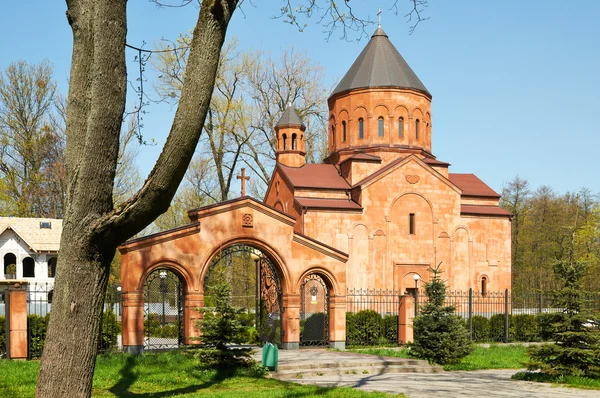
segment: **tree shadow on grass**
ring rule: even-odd
[[[215,375],[208,381],[195,385],[160,392],[136,393],[129,391],[130,387],[137,381],[138,376],[134,371],[136,363],[135,356],[128,356],[125,364],[120,371],[120,379],[108,390],[117,396],[128,396],[144,398],[146,397],[151,398],[170,397],[176,395],[196,392],[202,389],[208,388],[215,384],[219,383],[235,374],[235,369],[218,369]],[[190,373],[191,377],[196,378],[198,377]]]
[[[212,386],[236,375],[236,368],[219,368],[215,374],[208,381],[204,381],[200,384],[158,392],[138,393],[129,391],[132,385],[138,380],[138,376],[134,371],[136,364],[136,360],[134,356],[128,356],[124,365],[120,372],[120,378],[113,386],[109,388],[110,392],[119,397],[129,396],[143,398],[154,398],[169,397],[182,394],[194,393]],[[331,391],[331,387],[317,387],[309,391],[287,391],[282,397],[291,398],[298,398],[315,396],[320,395],[326,395]],[[198,379],[196,375],[190,374],[191,377]]]

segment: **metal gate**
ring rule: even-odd
[[[232,245],[220,251],[212,261],[204,281],[205,305],[210,306],[212,302],[210,291],[211,284],[223,278],[227,280],[231,288],[231,299],[234,306],[246,309],[246,318],[247,326],[255,326],[256,334],[250,334],[246,343],[263,345],[266,341],[281,347],[283,339],[283,329],[281,324],[284,310],[281,280],[272,261],[257,249],[246,245]]]
[[[144,330],[145,334],[144,343],[144,349],[170,349],[177,348],[183,344],[183,304],[184,298],[183,285],[176,274],[166,269],[157,269],[150,274],[147,279],[144,288]]]
[[[301,304],[300,325],[301,329],[300,338],[300,347],[323,346],[327,346],[329,342],[329,290],[323,278],[316,274],[310,274],[304,278],[301,290]]]

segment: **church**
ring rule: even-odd
[[[450,290],[473,290],[479,296],[511,288],[511,214],[498,206],[500,196],[475,175],[450,173],[450,164],[432,154],[432,95],[393,45],[382,28],[378,27],[365,47],[328,99],[329,112],[328,133],[329,156],[320,165],[305,162],[305,126],[291,104],[276,124],[276,165],[263,201],[246,196],[189,211],[190,223],[182,227],[129,241],[121,246],[123,298],[123,344],[129,352],[139,352],[149,340],[144,338],[144,320],[148,315],[148,287],[153,275],[168,269],[181,281],[181,341],[188,344],[196,333],[192,321],[202,316],[196,309],[205,305],[205,281],[215,260],[230,248],[245,245],[260,255],[256,259],[256,302],[270,303],[269,318],[280,322],[281,348],[295,349],[310,343],[306,336],[307,314],[324,313],[323,337],[316,340],[320,344],[343,349],[346,341],[346,313],[349,309],[349,290],[384,291],[407,297],[430,278],[429,267],[440,267]],[[408,324],[400,309],[394,309],[400,329]],[[320,310],[314,309],[321,297],[325,303]]]
[[[481,292],[511,289],[511,214],[498,206],[500,196],[473,174],[456,174],[448,172],[450,164],[436,158],[432,153],[432,119],[430,111],[432,96],[390,41],[380,26],[367,45],[329,97],[329,157],[321,164],[306,164],[304,158],[304,125],[293,108],[289,107],[277,124],[277,164],[264,203],[296,218],[295,232],[301,233],[349,254],[346,272],[348,287],[403,290],[414,286],[413,274],[427,278],[427,267],[440,265],[451,289],[474,289]]]

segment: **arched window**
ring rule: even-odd
[[[486,276],[483,276],[481,279],[481,294],[482,296],[486,296],[487,294],[487,286],[488,280]]]
[[[287,150],[287,138],[286,134],[284,134],[282,135],[283,143],[283,150]]]
[[[346,142],[346,123],[344,120],[342,123],[343,134],[342,138],[343,136],[343,142]]]
[[[419,138],[419,126],[420,122],[419,119],[416,119],[415,128],[415,135],[417,141]]]
[[[22,263],[23,267],[23,277],[27,278],[31,278],[35,277],[35,264],[34,260],[30,257],[25,257],[27,258],[24,258]]]
[[[4,257],[4,274],[6,279],[7,275],[12,275],[13,278],[16,277],[16,256],[12,253],[7,253]]]
[[[398,120],[398,137],[401,138],[403,137],[404,121],[404,120],[401,116]]]
[[[48,277],[53,278],[51,277],[55,277],[56,269],[57,258],[55,257],[48,259]]]
[[[359,121],[359,138],[362,139],[364,138],[364,122],[363,118],[359,118],[358,123]]]
[[[383,137],[384,135],[384,119],[383,117],[379,117],[378,120],[378,135],[379,137]]]
[[[296,150],[297,148],[297,144],[296,139],[297,141],[297,136],[294,132],[294,134],[292,134],[292,150]],[[334,135],[334,142],[335,140],[335,133]]]

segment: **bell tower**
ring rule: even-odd
[[[276,159],[278,163],[290,167],[301,167],[305,165],[305,132],[306,128],[294,107],[290,104],[285,111],[275,126],[277,140],[276,147]]]

